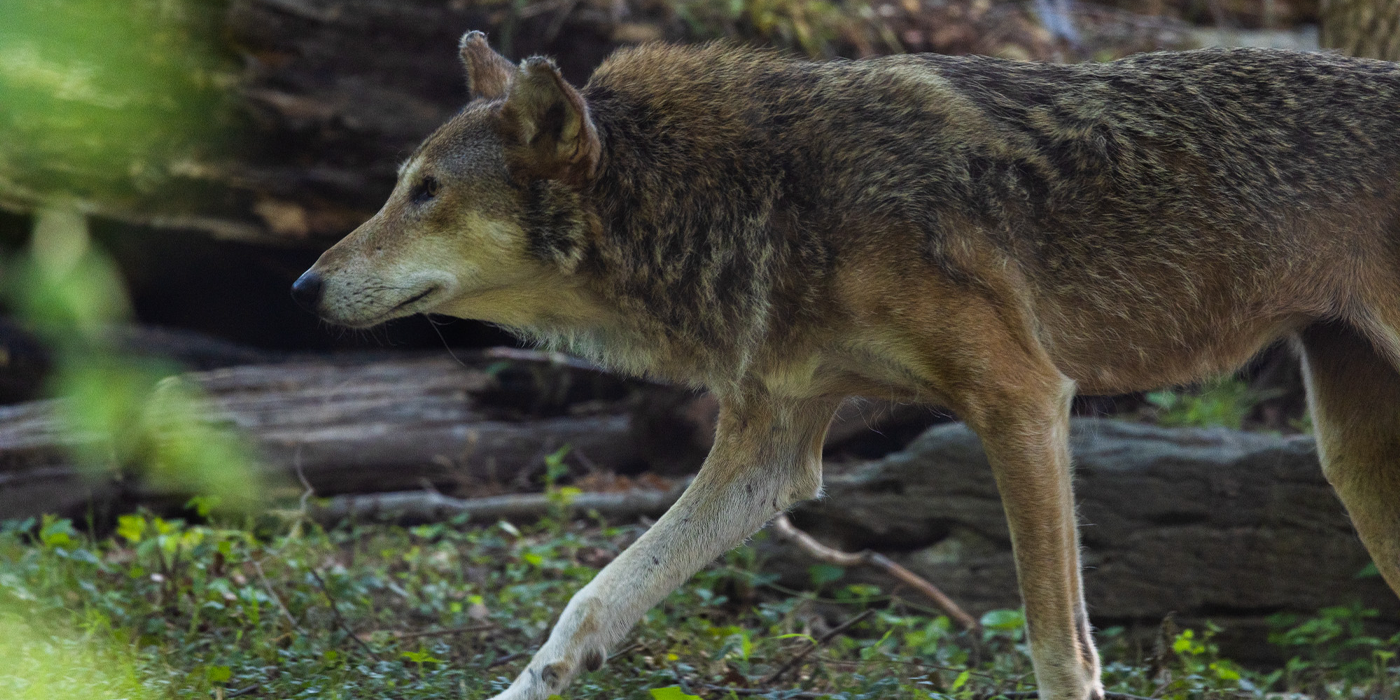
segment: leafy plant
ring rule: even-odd
[[[1358,602],[1347,605],[1324,608],[1314,616],[1305,618],[1292,614],[1277,614],[1268,619],[1273,629],[1268,640],[1295,654],[1285,666],[1288,685],[1316,685],[1326,679],[1334,680],[1349,690],[1354,686],[1380,692],[1387,688],[1394,670],[1390,666],[1400,645],[1400,635],[1385,639],[1369,634],[1367,621],[1379,615],[1376,610],[1362,607]]]
[[[1159,424],[1167,426],[1220,427],[1239,429],[1254,407],[1266,397],[1254,391],[1237,378],[1225,378],[1208,382],[1195,391],[1182,391],[1166,390],[1147,393],[1146,401],[1155,408],[1154,418]]]

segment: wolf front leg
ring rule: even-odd
[[[678,502],[647,532],[572,597],[546,643],[508,689],[493,700],[544,700],[564,688],[580,671],[597,669],[604,663],[608,649],[621,640],[642,615],[703,566],[741,542],[789,504],[818,495],[821,484],[821,449],[825,433],[838,402],[827,399],[796,401],[751,395],[722,400],[715,443],[699,474]]]
[[[1044,700],[1082,700],[1103,698],[1099,659],[1092,639],[1081,583],[1079,547],[1068,442],[1069,415],[1074,385],[1058,376],[1048,375],[1038,382],[1026,377],[1013,395],[984,404],[981,417],[973,422],[980,435],[996,479],[1008,521],[1026,615],[1028,639],[1040,696]]]

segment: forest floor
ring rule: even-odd
[[[95,537],[67,520],[5,524],[0,541],[0,697],[30,700],[198,698],[490,698],[519,673],[570,595],[641,533],[643,526],[547,517],[530,526],[439,523],[409,528],[379,524],[322,529],[292,511],[275,518],[213,518],[201,526],[139,514],[124,516],[111,536]],[[648,613],[601,670],[581,676],[564,695],[581,700],[686,700],[690,698],[966,699],[1033,697],[1034,682],[1018,610],[998,610],[982,616],[982,631],[963,632],[910,592],[843,582],[839,567],[813,566],[809,591],[781,588],[754,548],[745,546],[726,554]],[[1218,628],[1177,629],[1167,620],[1155,645],[1131,644],[1120,628],[1098,630],[1106,687],[1113,692],[1163,699],[1262,697],[1393,697],[1400,688],[1399,639],[1367,636],[1366,610],[1338,607],[1309,618],[1279,617],[1271,639],[1291,661],[1279,668],[1247,668],[1221,657],[1211,640]]]

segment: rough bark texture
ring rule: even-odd
[[[1156,621],[1172,610],[1186,617],[1257,621],[1278,610],[1310,611],[1355,600],[1380,611],[1384,620],[1400,622],[1400,604],[1379,577],[1356,578],[1369,561],[1342,507],[1321,474],[1312,439],[1218,430],[1170,429],[1110,420],[1080,419],[1073,422],[1072,441],[1086,566],[1085,583],[1091,613],[1100,624],[1117,620]],[[827,542],[848,550],[875,548],[937,584],[952,598],[974,612],[1020,605],[1009,539],[997,491],[978,438],[961,423],[934,427],[904,450],[827,480],[825,499],[802,506],[795,514],[797,524]],[[803,580],[810,560],[782,552],[776,565]],[[850,575],[876,581],[867,574]]]
[[[1393,61],[1400,60],[1400,0],[1323,0],[1321,8],[1321,31],[1320,42],[1323,48],[1335,49],[1347,55]]]

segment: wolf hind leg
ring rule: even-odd
[[[1391,341],[1394,331],[1376,336],[1375,343],[1352,327],[1334,322],[1310,326],[1299,333],[1309,405],[1323,472],[1342,500],[1356,529],[1382,576],[1393,590],[1400,594],[1400,377]]]

